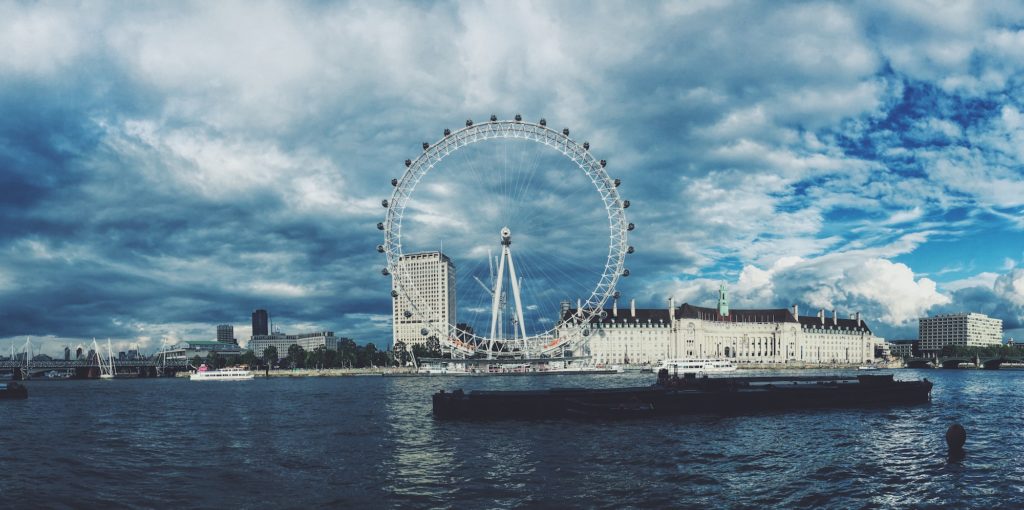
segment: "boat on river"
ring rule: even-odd
[[[559,418],[622,418],[709,413],[733,414],[759,411],[841,407],[862,407],[921,404],[929,402],[933,384],[926,379],[918,381],[897,381],[891,374],[846,376],[782,376],[697,378],[693,373],[679,378],[662,369],[655,384],[645,387],[605,388],[601,389],[571,388],[519,391],[440,391],[433,395],[433,415],[440,419],[536,419]]]
[[[239,367],[231,367],[214,370],[210,370],[205,364],[201,364],[197,371],[190,375],[190,380],[199,381],[205,381],[218,380],[222,381],[231,380],[250,380],[255,378],[252,372]]]
[[[662,369],[667,369],[669,374],[677,374],[694,373],[698,375],[732,372],[737,370],[736,366],[726,359],[709,358],[711,359],[686,358],[680,359],[667,359],[661,362],[653,371],[658,372]]]
[[[25,399],[28,397],[27,388],[23,385],[16,382],[10,382],[6,383],[0,384],[0,399]]]

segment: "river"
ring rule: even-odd
[[[436,390],[640,385],[653,382],[652,374],[520,377],[382,377],[276,378],[237,382],[193,382],[183,379],[28,381],[29,400],[0,402],[0,508],[100,507],[183,508],[503,508],[742,507],[819,508],[1024,507],[1024,426],[1024,370],[896,370],[897,379],[926,377],[935,382],[931,404],[883,409],[823,410],[731,416],[683,416],[660,420],[507,422],[464,423],[435,421],[430,414],[430,395]],[[963,424],[968,434],[965,459],[952,462],[946,456],[944,432],[954,421]]]

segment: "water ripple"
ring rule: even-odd
[[[1024,507],[1024,467],[1017,460],[1024,451],[1022,371],[945,371],[899,372],[905,378],[926,376],[936,382],[932,404],[902,408],[752,414],[747,416],[681,416],[661,420],[590,423],[553,421],[460,423],[434,421],[428,398],[437,389],[647,385],[651,376],[519,378],[329,378],[260,380],[237,384],[197,384],[179,380],[29,382],[30,400],[2,402],[4,433],[0,435],[1,507],[20,501],[29,506],[61,508],[106,507],[122,508],[212,507],[559,508],[867,508]],[[944,429],[956,421],[968,428],[967,456],[959,460],[946,457]]]

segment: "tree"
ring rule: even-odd
[[[325,346],[317,346],[314,350],[307,353],[306,358],[306,367],[321,369],[324,368],[324,363],[326,356],[325,354],[327,350]]]
[[[354,341],[348,338],[341,338],[338,343],[338,349],[336,361],[336,366],[343,367],[354,367],[357,363],[359,348]]]
[[[442,354],[441,347],[439,340],[436,336],[431,336],[426,339],[425,345],[427,353],[427,357],[440,358]]]
[[[305,350],[297,344],[291,344],[288,349],[288,355],[287,357],[292,368],[304,368],[306,359]]]
[[[193,367],[198,368],[204,362],[202,358],[197,355],[193,357],[192,363]]]
[[[336,362],[338,357],[338,351],[330,349],[325,349],[324,355],[323,366],[326,368],[332,368],[336,366]]]
[[[426,346],[422,344],[414,344],[412,347],[412,354],[418,361],[424,358],[435,357],[430,355],[430,352]]]
[[[377,349],[373,343],[367,343],[367,349],[373,350],[373,366],[387,366],[392,359],[390,353],[386,350],[381,351]]]
[[[366,355],[367,362],[366,366],[371,367],[379,365],[377,362],[377,357],[378,353],[376,347],[373,343],[368,343],[363,349]]]
[[[394,343],[393,352],[396,363],[400,366],[406,366],[406,364],[410,362],[410,354],[406,347],[404,342],[399,341]]]
[[[218,369],[221,361],[219,354],[215,351],[210,351],[206,358],[206,364],[212,369]]]
[[[263,361],[267,364],[268,368],[273,366],[273,364],[277,362],[279,358],[279,354],[275,346],[269,346],[264,349],[263,354]]]
[[[240,364],[244,365],[250,369],[257,364],[257,358],[255,354],[252,350],[246,350],[242,355],[239,360]]]

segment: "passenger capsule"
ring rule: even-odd
[[[383,253],[385,250],[383,245],[377,245],[377,247],[376,248],[379,253]]]
[[[635,228],[635,227],[634,223],[629,223],[627,226],[627,230],[629,231],[633,231]]]
[[[602,168],[606,167],[607,163],[607,161],[602,159],[601,161],[600,159],[600,165]]]
[[[397,178],[392,178],[391,180],[391,184],[393,187],[397,187],[398,183],[399,182]]]
[[[546,126],[546,119],[542,118],[539,122],[539,125],[544,126]]]
[[[411,311],[407,310],[406,309],[403,313],[404,317],[409,318],[413,315]]]
[[[427,150],[429,147],[430,146],[428,142],[423,142],[422,145],[423,150]]]
[[[632,254],[635,252],[635,248],[632,246],[628,246],[627,250],[627,254]]]
[[[388,208],[389,207],[389,203],[388,200],[385,199],[384,201],[383,199],[381,203],[384,208]]]
[[[496,122],[497,120],[497,116],[493,114],[490,117],[490,121],[492,122]]]
[[[582,335],[584,336],[588,336],[590,335],[590,331],[589,329],[585,329],[582,331]]]
[[[516,114],[514,118],[516,122],[520,122],[522,121],[522,117],[520,114]]]
[[[389,271],[387,268],[383,268],[381,272],[382,275],[387,276],[391,273]]]
[[[399,294],[397,290],[393,290],[391,291],[391,295],[393,298],[397,298]]]
[[[429,334],[429,330],[426,328],[421,328],[420,332],[422,336],[426,336]]]
[[[628,277],[630,274],[630,272],[628,268],[623,270],[622,275],[624,277]]]
[[[568,128],[563,128],[562,132],[564,136],[568,137],[570,132]]]
[[[590,146],[589,142],[587,141],[586,140],[583,144],[584,151],[585,150],[589,150]]]
[[[613,183],[615,187],[619,187],[621,184],[621,179],[617,178],[615,179],[614,179]]]
[[[410,159],[406,159],[405,161],[405,165],[406,167],[410,167],[412,162]]]
[[[467,127],[471,127],[473,125],[473,121],[471,119],[467,119],[466,121],[466,125]]]
[[[445,129],[444,130],[444,136],[449,136],[451,134],[451,130],[447,128]]]
[[[377,225],[378,230],[384,230],[384,226],[383,222],[378,222]]]
[[[620,297],[620,293],[619,291],[615,291],[613,294],[613,296],[616,300],[617,299]]]
[[[629,208],[630,204],[630,201],[628,200],[623,200],[622,202],[622,206],[624,209]]]

